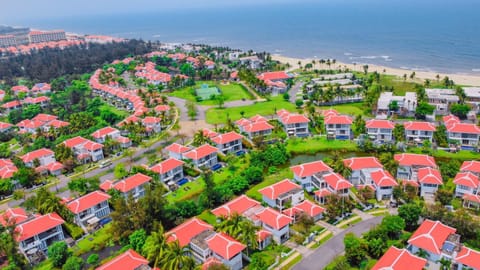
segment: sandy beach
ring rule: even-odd
[[[432,81],[437,80],[437,73],[442,80],[446,75],[457,84],[461,85],[470,86],[480,86],[480,76],[469,75],[455,74],[450,74],[429,72],[421,71],[415,71],[415,79],[428,79]],[[396,76],[403,77],[404,74],[410,75],[414,70],[410,70],[395,68],[387,67],[369,64],[368,72],[376,71],[379,73],[383,73]],[[304,59],[288,57],[280,55],[272,55],[272,59],[285,63],[289,63],[293,69],[298,68],[298,63],[300,60],[303,66],[307,63],[311,63],[313,59],[318,62],[319,59],[308,58]],[[339,62],[337,61],[335,65],[331,65],[332,69],[345,66],[349,69],[356,71],[363,71],[363,64],[358,64],[356,65]],[[320,64],[316,63],[316,68],[320,68]],[[324,63],[322,68],[328,68]]]

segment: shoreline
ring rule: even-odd
[[[428,79],[431,81],[435,81],[437,80],[436,76],[439,75],[441,80],[447,75],[451,81],[452,79],[457,85],[468,86],[480,86],[480,76],[462,74],[440,73],[425,71],[419,71],[397,68],[388,67],[379,65],[368,64],[368,72],[376,71],[381,74],[385,74],[397,76],[402,78],[405,73],[408,77],[413,72],[415,72],[415,79],[421,79],[423,80]],[[272,54],[272,59],[279,61],[283,63],[289,63],[293,70],[294,69],[298,68],[298,61],[301,61],[303,65],[307,63],[311,63],[313,59],[314,60],[318,61],[318,58],[300,58],[290,57],[278,54]],[[363,64],[357,64],[357,65],[336,61],[335,65],[331,65],[331,70],[340,67],[346,67],[351,70],[359,72],[363,72]],[[317,68],[320,64],[315,64]],[[324,63],[322,67],[327,67]]]

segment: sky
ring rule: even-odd
[[[36,21],[44,19],[77,16],[104,14],[117,14],[148,11],[165,11],[179,9],[188,9],[218,7],[252,6],[260,4],[273,4],[292,1],[292,0],[214,0],[172,0],[168,1],[164,0],[68,0],[1,0],[0,17],[0,24],[14,24],[21,25],[30,21]]]

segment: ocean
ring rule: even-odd
[[[189,9],[170,11],[152,11],[140,13],[68,17],[23,21],[22,25],[43,29],[64,29],[68,32],[111,35],[128,38],[141,38],[145,40],[159,40],[163,42],[196,43],[226,46],[248,50],[265,51],[286,56],[307,58],[330,59],[351,63],[367,63],[416,70],[480,75],[480,5],[479,0],[320,0],[312,2],[297,2],[278,4],[247,6],[232,8]]]

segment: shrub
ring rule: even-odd
[[[90,255],[87,259],[87,263],[91,265],[96,265],[99,261],[99,255],[94,253]]]
[[[75,240],[77,240],[83,236],[84,232],[80,227],[74,224],[70,223],[65,223],[65,228],[69,235]]]
[[[48,249],[48,257],[52,262],[55,267],[61,267],[66,261],[69,256],[71,256],[71,252],[68,249],[68,247],[66,243],[62,241],[60,241],[52,244]]]

